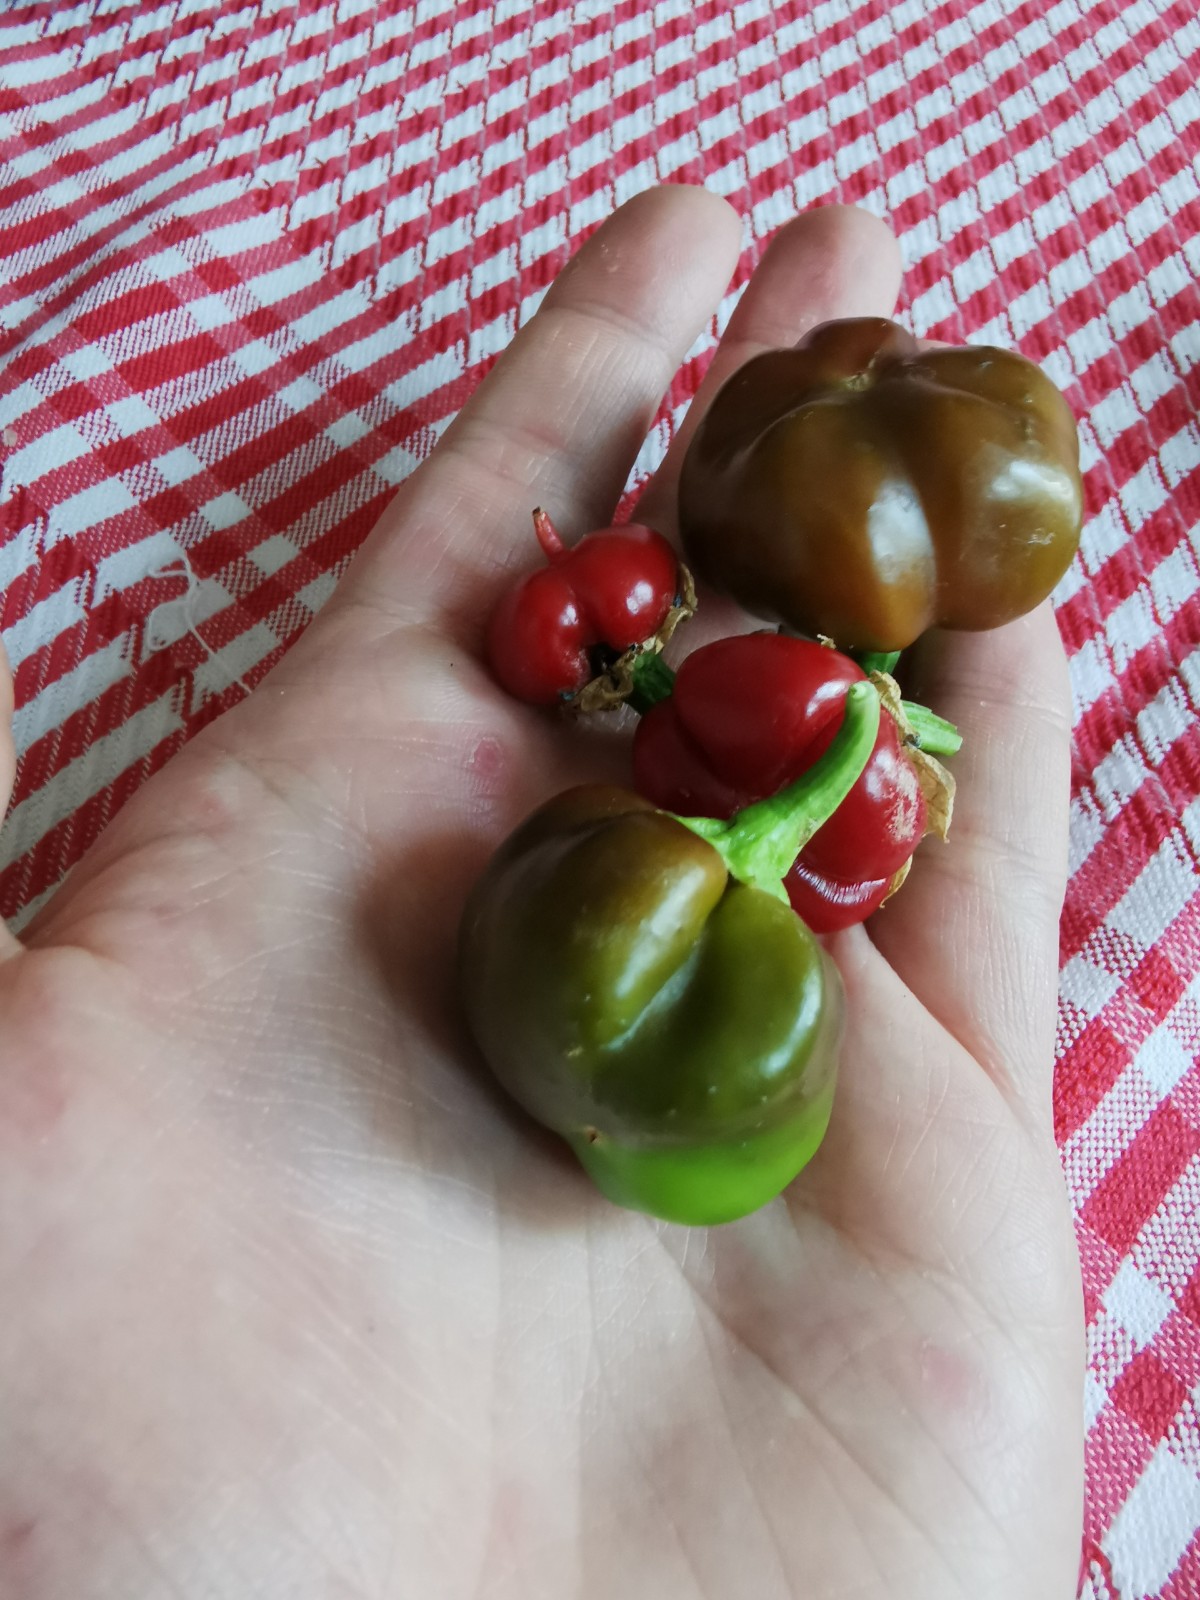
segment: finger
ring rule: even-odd
[[[12,677],[2,639],[0,639],[0,822],[1,824],[11,798],[15,775],[16,758],[12,730],[12,716],[14,705]],[[14,937],[0,923],[0,961],[15,953],[20,947]]]
[[[679,186],[644,192],[619,209],[579,252],[446,434],[434,457],[401,489],[342,588],[343,600],[387,605],[405,617],[429,608],[456,611],[495,597],[497,571],[507,565],[527,566],[534,550],[530,516],[535,505],[544,504],[567,535],[575,536],[609,521],[656,410],[675,372],[727,289],[741,243],[738,218],[725,201],[699,188]]]
[[[892,314],[900,285],[902,266],[898,243],[886,225],[869,212],[849,206],[829,206],[808,211],[782,227],[775,235],[735,310],[703,382],[660,469],[638,505],[637,516],[664,531],[674,533],[677,477],[692,433],[719,388],[741,365],[766,350],[791,346],[818,324],[835,318]]]
[[[1048,1112],[1058,967],[1058,925],[1066,883],[1071,703],[1065,656],[1050,603],[1004,628],[981,634],[934,632],[913,649],[907,692],[959,725],[964,747],[952,762],[957,789],[950,839],[924,841],[905,886],[869,925],[875,944],[913,991],[999,1082]]]
[[[538,783],[539,763],[511,754],[535,726],[500,695],[483,709],[457,692],[477,661],[483,620],[501,590],[504,565],[532,565],[531,510],[542,502],[570,534],[604,522],[617,503],[648,426],[675,371],[727,288],[741,243],[739,219],[725,201],[698,188],[668,187],[639,195],[617,211],[578,253],[423,466],[402,486],[330,602],[258,690],[185,751],[158,783],[185,783],[189,756],[203,763],[210,748],[301,793],[306,815],[353,816],[356,836],[390,841],[411,824],[415,809],[396,794],[398,786],[455,806],[462,797],[509,812]],[[67,887],[67,904],[146,823],[143,809],[128,807]],[[172,836],[189,826],[186,808],[159,801],[152,826]],[[567,744],[544,718],[546,750]],[[403,767],[388,753],[404,749]]]

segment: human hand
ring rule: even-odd
[[[990,635],[933,638],[915,652],[916,693],[964,732],[952,841],[926,844],[902,892],[870,923],[835,940],[850,1018],[832,1127],[821,1152],[782,1199],[746,1221],[703,1233],[612,1208],[560,1148],[499,1099],[469,1048],[452,997],[453,944],[464,894],[498,840],[538,801],[585,777],[628,781],[624,734],[565,727],[502,696],[477,659],[483,621],[509,569],[527,564],[529,507],[542,502],[573,534],[607,521],[666,384],[727,285],[740,238],[730,209],[699,190],[641,195],[600,229],[383,519],[335,598],[271,676],[140,790],[20,942],[0,930],[0,1295],[6,1308],[1,1364],[0,1592],[27,1600],[195,1596],[457,1600],[874,1600],[879,1597],[1063,1600],[1074,1592],[1080,1525],[1082,1318],[1070,1220],[1049,1121],[1058,915],[1064,881],[1069,713],[1063,653],[1048,609]],[[761,346],[789,343],[827,316],[890,313],[900,272],[891,236],[863,212],[814,212],[781,231],[742,300],[701,395]],[[670,530],[675,447],[638,515]]]

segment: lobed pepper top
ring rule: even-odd
[[[748,362],[721,389],[693,436],[681,472],[678,510],[684,549],[698,575],[757,614],[806,635],[829,637],[845,650],[902,651],[933,626],[983,630],[1010,621],[1046,598],[1072,560],[1081,533],[1082,491],[1075,420],[1062,394],[1037,366],[1011,351],[989,347],[926,348],[888,318],[862,318],[823,323],[792,349],[768,352]]]
[[[926,830],[946,838],[954,782],[935,757],[958,750],[958,732],[934,713],[900,698],[893,657],[933,626],[984,630],[1016,618],[1047,597],[1078,547],[1082,507],[1077,434],[1066,401],[1036,366],[1003,349],[923,347],[893,321],[869,318],[823,324],[796,347],[752,359],[720,391],[694,433],[682,466],[678,512],[685,551],[702,579],[792,633],[739,634],[699,647],[674,674],[659,654],[695,602],[690,573],[660,533],[640,524],[596,530],[568,550],[543,511],[533,521],[546,564],[510,588],[493,611],[485,648],[496,680],[519,699],[586,712],[626,702],[641,714],[631,760],[636,793],[592,786],[571,790],[542,806],[503,843],[470,896],[461,927],[459,985],[467,1022],[497,1080],[530,1114],[563,1137],[609,1199],[672,1221],[708,1225],[741,1217],[780,1193],[817,1150],[831,1114],[844,1000],[838,969],[818,938],[865,919],[899,887]]]

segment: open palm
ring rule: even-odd
[[[0,931],[0,1429],[0,1591],[16,1600],[277,1600],[689,1600],[1064,1599],[1073,1593],[1079,1529],[1081,1313],[1070,1226],[1048,1120],[1057,917],[1065,869],[1067,699],[1062,655],[1048,610],[993,635],[929,641],[914,664],[924,698],[963,728],[959,808],[951,843],[925,845],[906,888],[870,924],[836,940],[851,1016],[833,1125],[819,1156],[784,1197],[751,1219],[707,1232],[664,1225],[606,1204],[561,1149],[499,1099],[467,1043],[452,1000],[453,942],[465,891],[500,838],[538,801],[584,777],[626,778],[626,733],[570,728],[502,698],[477,660],[481,623],[505,576],[531,557],[527,514],[541,502],[574,534],[607,521],[666,383],[723,292],[739,246],[736,218],[713,196],[678,188],[640,196],[599,231],[385,517],[335,599],[267,682],[142,789],[20,944]],[[891,236],[866,214],[830,209],[784,228],[746,292],[702,394],[760,346],[791,342],[826,316],[890,312],[899,270]],[[670,532],[674,448],[642,514]]]

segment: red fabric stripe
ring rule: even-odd
[[[1081,1212],[1087,1223],[1117,1251],[1126,1253],[1173,1183],[1200,1149],[1200,1132],[1180,1115],[1169,1101],[1161,1105],[1089,1197]]]

